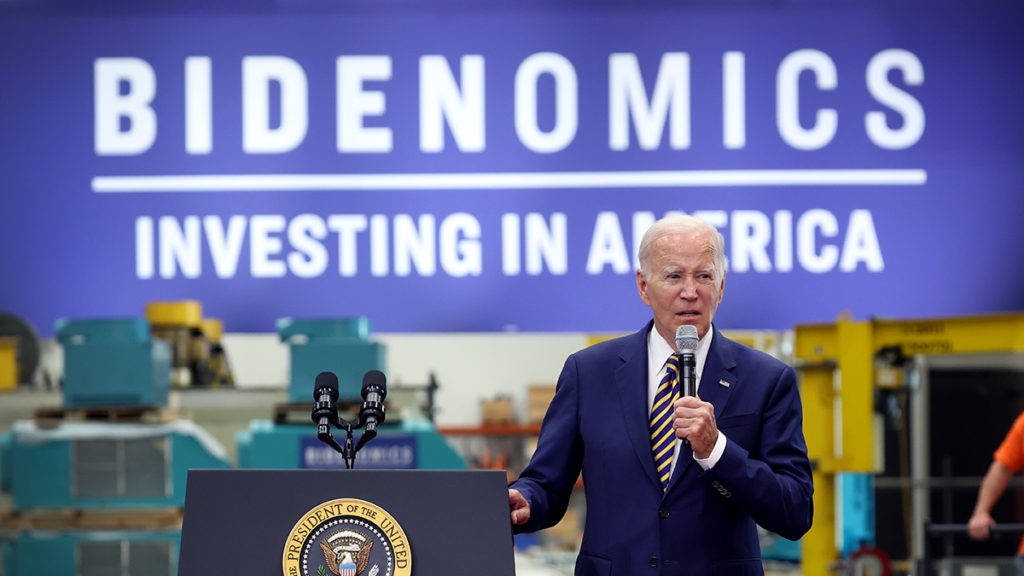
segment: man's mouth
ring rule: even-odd
[[[683,312],[677,313],[677,316],[680,316],[685,318],[688,317],[696,317],[700,316],[700,313],[692,311],[687,311]]]

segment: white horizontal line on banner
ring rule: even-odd
[[[551,172],[376,174],[292,174],[97,176],[92,179],[92,191],[99,193],[276,191],[336,191],[575,188],[708,187],[765,186],[924,185],[928,178],[924,169],[817,169],[813,170],[731,170]]]

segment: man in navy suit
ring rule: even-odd
[[[554,525],[563,517],[574,484],[582,471],[587,506],[584,534],[575,569],[576,576],[603,576],[764,574],[755,524],[795,541],[811,526],[813,485],[802,429],[802,413],[794,370],[776,359],[724,338],[711,324],[722,297],[726,266],[722,237],[713,227],[691,216],[673,216],[659,221],[642,237],[637,286],[642,301],[653,309],[653,321],[635,334],[595,345],[569,356],[559,378],[556,393],[544,420],[536,452],[527,468],[508,491],[514,532],[529,532]],[[675,351],[676,328],[685,324],[696,326],[699,339],[696,355],[697,397],[680,397],[675,403],[672,423],[676,439],[667,488],[662,485],[655,468],[649,420],[656,390],[666,373],[666,361]]]

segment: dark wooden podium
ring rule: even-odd
[[[324,572],[326,537],[333,534],[342,558],[342,540],[351,543],[352,532],[391,536],[390,556],[353,576],[390,576],[389,568],[401,576],[400,563],[408,556],[412,576],[515,575],[505,471],[267,470],[190,470],[188,474],[178,571],[179,576],[223,576],[236,573],[248,576],[302,576],[306,574],[331,576],[336,566]],[[344,512],[354,507],[349,501],[366,501],[387,514],[372,512],[365,519]],[[289,575],[285,555],[287,545],[301,550],[310,567],[293,562]],[[375,559],[390,546],[382,539],[374,549]],[[398,538],[393,523],[399,526],[405,538]],[[328,523],[319,525],[318,513]],[[327,509],[322,505],[333,502],[337,504]]]

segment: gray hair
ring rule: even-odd
[[[651,270],[651,255],[653,242],[663,236],[673,234],[683,234],[700,233],[707,241],[706,250],[712,254],[717,281],[722,279],[727,269],[727,262],[724,252],[724,239],[718,230],[703,220],[689,215],[679,214],[666,217],[658,221],[644,234],[639,249],[638,256],[642,274],[646,280],[650,280]]]

